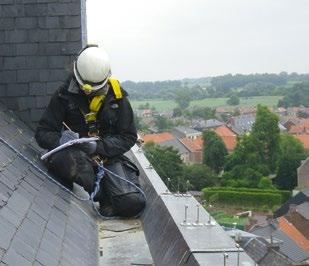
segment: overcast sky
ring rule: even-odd
[[[230,73],[263,73],[267,72],[278,73],[282,71],[308,73],[309,69],[309,0],[108,0],[87,0],[88,39],[90,43],[98,43],[106,48],[110,56],[113,75],[120,80],[131,80],[135,81],[192,78],[219,75]]]

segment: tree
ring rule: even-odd
[[[157,117],[156,116],[155,123],[155,124],[158,129],[158,130],[162,132],[163,131],[169,130],[173,125],[172,121],[171,121],[167,118],[161,115]]]
[[[219,173],[222,169],[225,161],[225,157],[227,154],[227,150],[224,143],[220,137],[213,131],[208,131],[208,130],[203,133],[203,163],[210,167],[211,169],[217,173]]]
[[[187,115],[187,116],[193,118],[202,118],[206,120],[215,118],[215,109],[214,109],[207,107],[197,107],[195,106],[190,113],[189,111]]]
[[[180,107],[175,107],[173,110],[173,115],[171,116],[176,117],[180,117],[182,115],[182,111]]]
[[[184,179],[189,181],[190,185],[189,189],[194,190],[202,190],[203,188],[216,185],[218,182],[218,178],[215,174],[208,166],[201,164],[194,164],[192,165],[184,165]]]
[[[169,188],[172,191],[185,190],[185,182],[183,178],[183,164],[181,159],[177,151],[171,147],[160,146],[151,142],[144,144],[145,155],[158,174]],[[168,181],[170,178],[170,182]]]
[[[232,105],[239,105],[240,101],[238,97],[236,95],[232,95],[227,101],[227,104]]]
[[[253,125],[251,135],[252,141],[256,147],[256,151],[260,154],[262,161],[261,163],[267,165],[272,172],[276,169],[277,158],[279,150],[279,142],[280,130],[278,125],[279,119],[277,115],[269,111],[269,109],[265,106],[258,105],[257,109],[256,120]]]
[[[280,139],[280,155],[278,168],[277,173],[275,180],[275,184],[281,189],[292,190],[297,184],[297,169],[300,165],[302,160],[306,158],[306,154],[304,150],[303,145],[294,137],[290,135],[282,135]]]
[[[190,90],[186,89],[182,89],[177,92],[175,96],[175,101],[181,109],[185,109],[189,106],[191,99],[191,94]]]
[[[284,99],[279,100],[278,104],[279,108],[281,106],[286,107],[298,106],[302,105],[306,107],[309,107],[309,82],[305,82],[303,83],[298,83],[294,85],[292,89],[290,89],[287,93],[283,98]]]
[[[146,104],[140,104],[138,107],[139,110],[148,109],[150,108],[150,106],[149,102],[144,103]]]
[[[278,161],[278,153],[280,152],[279,145],[279,136],[278,117],[270,112],[266,107],[260,105],[259,104],[255,122],[250,135],[245,135],[239,139],[233,153],[227,157],[225,167],[225,173],[223,177],[226,182],[234,180],[234,184],[241,182],[241,184],[250,187],[254,187],[258,186],[260,179],[264,176],[268,176],[271,172],[275,172]]]

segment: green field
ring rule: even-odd
[[[277,106],[278,100],[282,98],[282,96],[258,96],[256,97],[246,97],[240,98],[240,106],[255,106],[259,104],[270,106]],[[156,110],[160,112],[165,111],[170,111],[177,106],[175,102],[171,100],[145,100],[141,101],[130,101],[134,109],[137,109],[140,105],[148,103],[156,108]],[[229,98],[209,98],[207,99],[197,100],[190,102],[190,107],[196,106],[209,107],[213,108],[221,106],[222,107],[232,107],[228,105],[227,106],[226,102]]]

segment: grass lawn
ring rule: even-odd
[[[236,223],[238,225],[243,226],[248,223],[248,218],[246,217],[239,217],[228,214],[222,211],[217,211],[213,212],[210,212],[211,216],[213,216],[216,221],[220,224],[226,224],[233,225],[233,223]]]
[[[282,96],[258,96],[256,97],[244,97],[240,98],[240,106],[255,106],[259,104],[270,106],[277,106],[278,100],[282,98]],[[137,109],[139,105],[148,103],[156,108],[156,110],[160,112],[165,111],[170,111],[177,106],[175,102],[171,100],[144,100],[142,101],[131,101],[133,109]],[[192,101],[191,100],[190,107],[196,106],[205,107],[209,107],[213,108],[221,106],[224,107],[233,107],[226,104],[227,98],[209,98],[205,99]]]

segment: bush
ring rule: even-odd
[[[259,182],[258,184],[258,188],[263,189],[270,189],[274,186],[272,186],[272,181],[267,177],[262,177]]]

